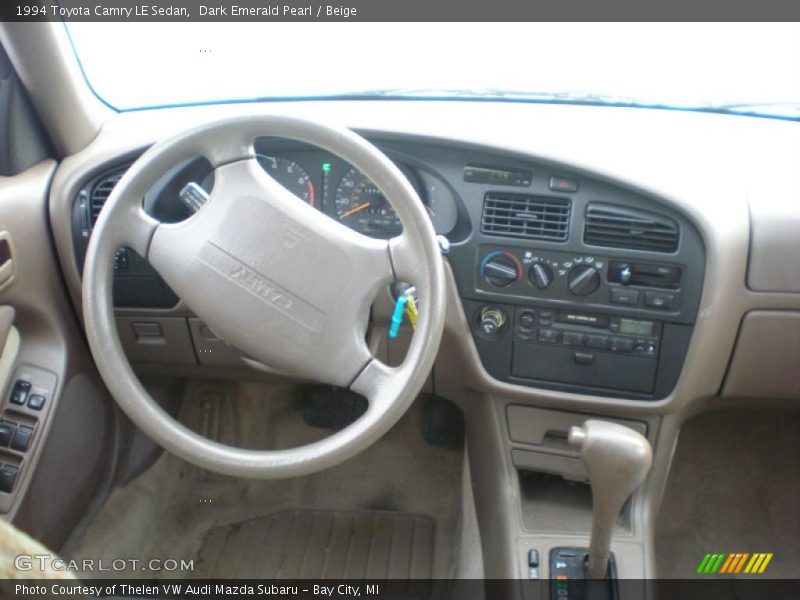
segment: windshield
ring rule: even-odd
[[[67,27],[88,82],[103,101],[117,110],[183,104],[264,99],[356,97],[490,99],[600,103],[717,110],[800,119],[800,26],[793,24],[635,24],[433,23],[310,23],[69,23]]]

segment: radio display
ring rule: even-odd
[[[619,328],[619,333],[634,335],[649,336],[653,334],[654,322],[626,319],[620,319]]]

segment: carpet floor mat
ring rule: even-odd
[[[415,579],[431,577],[435,536],[435,523],[430,517],[412,514],[374,511],[285,510],[271,515],[212,529],[202,543],[196,559],[197,569],[195,576],[206,578],[233,577],[247,579],[267,578],[274,579],[362,579]]]
[[[351,561],[342,567],[347,572],[365,570],[409,570],[413,576],[424,572],[435,578],[450,578],[458,561],[461,515],[463,447],[432,447],[422,437],[422,404],[417,402],[390,432],[368,449],[340,465],[309,476],[280,480],[250,480],[223,476],[200,469],[166,452],[145,472],[113,492],[88,525],[71,540],[67,556],[80,559],[195,559],[192,572],[153,573],[132,571],[113,574],[119,577],[223,577],[240,577],[244,573],[267,577],[324,568],[334,574],[338,563],[319,564],[312,558],[325,550],[319,536],[338,534],[346,522],[352,525],[350,537],[335,537],[336,544],[350,543]],[[308,426],[302,418],[302,396],[294,387],[259,383],[232,384],[205,380],[189,380],[179,418],[188,427],[212,439],[240,447],[259,449],[287,448],[319,440],[332,432]],[[222,543],[236,550],[215,563],[214,554]],[[404,549],[412,532],[414,544]]]

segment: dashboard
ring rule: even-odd
[[[577,169],[482,148],[377,138],[374,142],[391,158],[416,190],[436,230],[450,241],[449,261],[471,336],[485,371],[497,381],[531,387],[638,400],[653,400],[665,397],[676,387],[697,317],[705,269],[705,252],[701,236],[690,218],[658,199]],[[396,214],[379,189],[356,168],[328,152],[293,141],[265,137],[255,142],[256,157],[264,170],[300,200],[358,232],[375,238],[391,238],[403,230]],[[171,309],[180,301],[146,261],[125,247],[117,253],[114,293],[115,305],[122,309]],[[144,209],[161,222],[178,222],[192,214],[181,200],[181,192],[189,182],[213,191],[213,170],[205,158],[196,157],[172,168],[144,198]],[[78,264],[82,264],[91,229],[111,190],[133,160],[129,159],[105,169],[85,181],[73,202],[73,237]],[[190,322],[189,336],[202,336],[202,325]],[[202,346],[202,340],[193,339],[189,348]]]
[[[796,126],[784,122],[657,111],[456,103],[326,103],[268,106],[263,109],[312,119],[323,109],[330,119],[358,131],[408,171],[433,175],[455,212],[455,225],[438,228],[450,242],[445,333],[433,379],[437,392],[459,396],[472,389],[501,398],[590,412],[614,410],[617,415],[663,413],[715,395],[759,395],[767,383],[776,389],[771,396],[797,395],[796,387],[780,375],[782,366],[798,357],[793,316],[799,307],[797,263],[784,260],[796,247],[797,187],[791,178],[761,177],[765,173],[795,173],[798,153]],[[95,185],[130,164],[156,140],[204,122],[254,110],[247,106],[186,109],[117,115],[88,148],[64,160],[55,177],[50,197],[51,222],[68,290],[76,306],[81,307],[81,271],[93,215],[114,183]],[[220,376],[250,377],[254,373],[179,300],[138,255],[121,256],[113,285],[121,344],[136,367],[179,373],[216,373]],[[656,249],[641,246],[641,236],[625,236],[637,244],[626,248],[599,245],[591,228],[599,217],[613,216],[664,230],[669,246]],[[280,140],[264,140],[264,155],[283,156],[302,166],[314,184],[315,198],[321,198],[322,163],[308,160],[321,151]],[[519,200],[562,216],[535,221],[527,208],[510,213],[525,218],[506,231],[492,230],[499,209],[517,207]],[[185,181],[204,181],[201,160],[195,173],[175,178],[170,194],[177,195]],[[145,208],[169,211],[155,189],[145,199]],[[334,176],[319,209],[335,212]],[[381,304],[374,316],[379,325],[387,311]],[[695,140],[674,153],[678,140]],[[726,144],[733,133],[746,143]],[[586,269],[586,258],[593,258],[596,272]],[[556,235],[532,238],[544,229]],[[765,154],[752,149],[776,148]]]

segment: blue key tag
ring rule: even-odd
[[[404,318],[407,298],[403,293],[397,299],[391,320],[391,323],[389,331],[389,338],[394,339],[397,337],[399,330]]]

